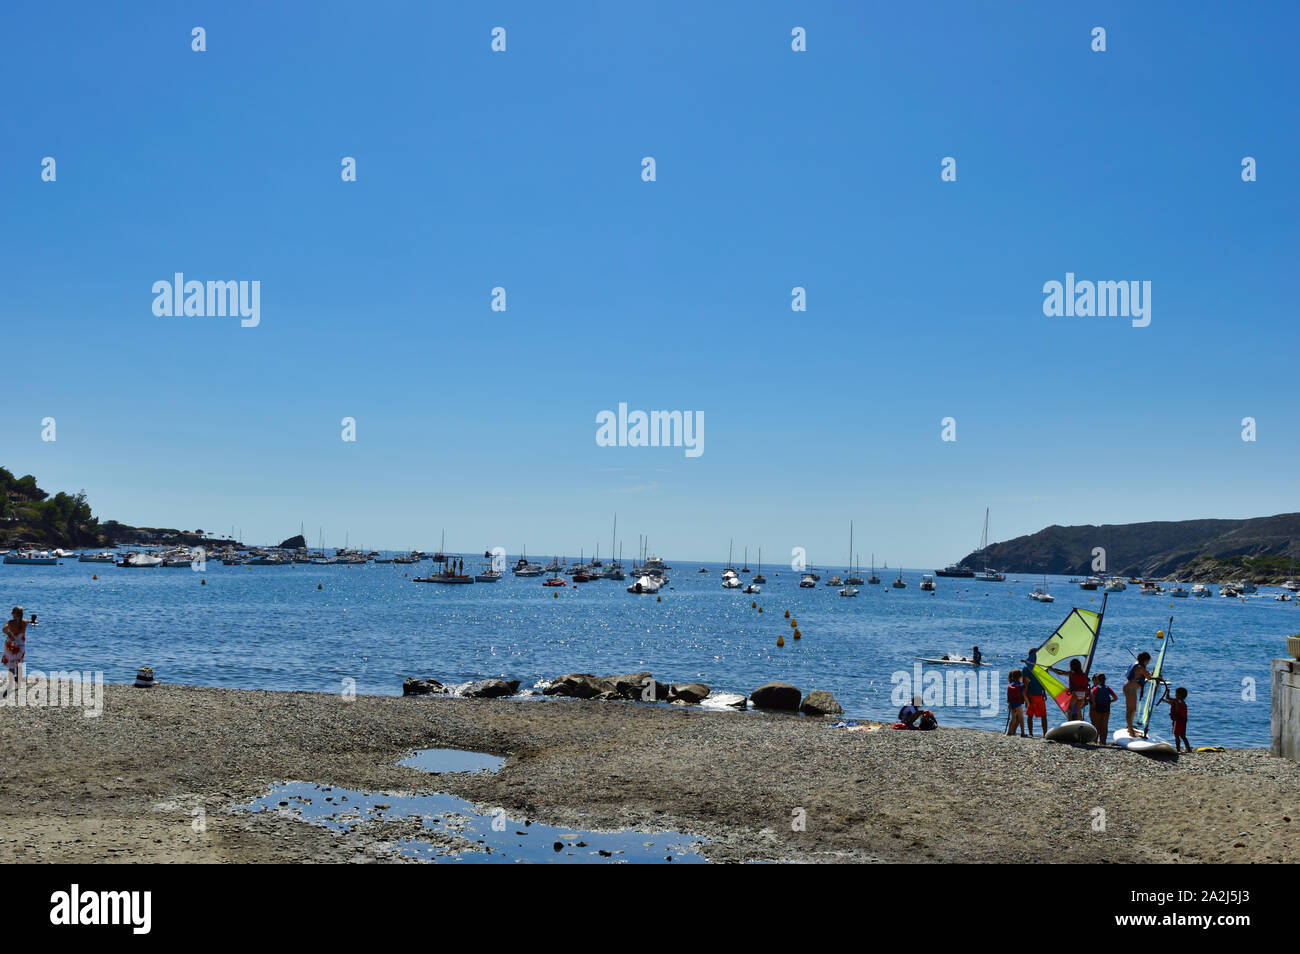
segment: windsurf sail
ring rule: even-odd
[[[1156,705],[1163,694],[1166,683],[1161,679],[1168,648],[1172,641],[1172,616],[1169,627],[1161,643],[1154,665],[1150,671],[1152,676],[1146,680],[1139,704],[1139,710],[1134,728],[1145,738],[1149,729],[1150,719]]]
[[[1101,612],[1074,608],[1048,639],[1035,651],[1033,660],[1026,660],[1031,675],[1055,701],[1064,713],[1069,714],[1069,688],[1059,675],[1069,671],[1071,660],[1078,659],[1085,673],[1089,672],[1105,610],[1105,598]]]

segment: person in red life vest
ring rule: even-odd
[[[1093,685],[1091,693],[1090,719],[1093,725],[1097,730],[1100,743],[1106,745],[1109,737],[1108,731],[1109,717],[1112,703],[1118,699],[1118,695],[1106,683],[1106,677],[1104,673],[1098,673],[1093,676]]]
[[[1161,701],[1169,704],[1172,722],[1172,732],[1174,736],[1176,752],[1180,750],[1180,743],[1185,746],[1188,753],[1192,752],[1192,747],[1186,737],[1186,731],[1188,712],[1186,701],[1188,693],[1185,687],[1178,687],[1175,691],[1175,698],[1170,699],[1167,687],[1165,695]]]
[[[1022,673],[1017,669],[1011,671],[1009,675],[1009,683],[1007,687],[1007,703],[1009,711],[1008,725],[1006,735],[1014,735],[1018,730],[1021,737],[1027,737],[1023,716],[1023,708],[1025,699],[1023,686],[1021,681]]]

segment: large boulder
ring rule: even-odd
[[[493,698],[511,696],[517,693],[520,684],[520,680],[506,680],[495,678],[472,683],[463,690],[463,696],[477,698]]]
[[[639,701],[661,701],[669,698],[671,686],[653,679],[651,672],[639,672],[604,677],[604,681],[610,685],[617,698]],[[654,687],[653,699],[648,692],[649,686],[653,681]]]
[[[777,681],[772,681],[756,689],[750,694],[750,698],[756,708],[794,712],[799,709],[802,693],[798,688],[789,684]]]
[[[420,679],[412,677],[405,680],[403,684],[403,696],[414,696],[434,694],[444,694],[448,691],[439,681],[432,679]]]
[[[822,716],[843,714],[843,710],[833,695],[829,691],[821,690],[812,690],[800,705],[800,711],[809,716]]]
[[[710,691],[708,686],[701,684],[672,685],[668,698],[670,702],[686,704],[697,704],[709,695]]]
[[[571,697],[582,699],[588,699],[597,697],[606,692],[612,691],[612,685],[606,681],[592,674],[578,673],[561,675],[543,690],[544,695]]]

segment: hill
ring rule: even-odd
[[[1247,578],[1255,582],[1279,582],[1300,574],[1300,513],[1244,519],[1210,519],[1152,522],[1116,525],[1050,526],[1036,533],[989,545],[985,550],[971,553],[962,562],[977,569],[987,565],[1007,572],[1027,574],[1042,573],[1088,575],[1101,572],[1135,576],[1209,582]],[[1105,550],[1105,567],[1094,568],[1095,547]]]

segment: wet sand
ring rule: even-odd
[[[847,732],[822,719],[607,701],[359,697],[159,685],[149,690],[107,685],[102,716],[86,719],[78,709],[0,707],[0,747],[7,775],[0,807],[0,860],[35,862],[337,862],[394,860],[392,823],[360,825],[343,834],[287,816],[236,810],[284,781],[393,793],[450,792],[486,808],[503,807],[512,819],[586,829],[677,830],[708,841],[701,852],[712,861],[874,862],[1181,862],[1296,863],[1300,856],[1300,765],[1251,748],[1185,756],[1173,764],[1114,749],[1076,748],[973,730]],[[414,750],[439,745],[506,756],[499,774],[431,775],[395,764]]]

